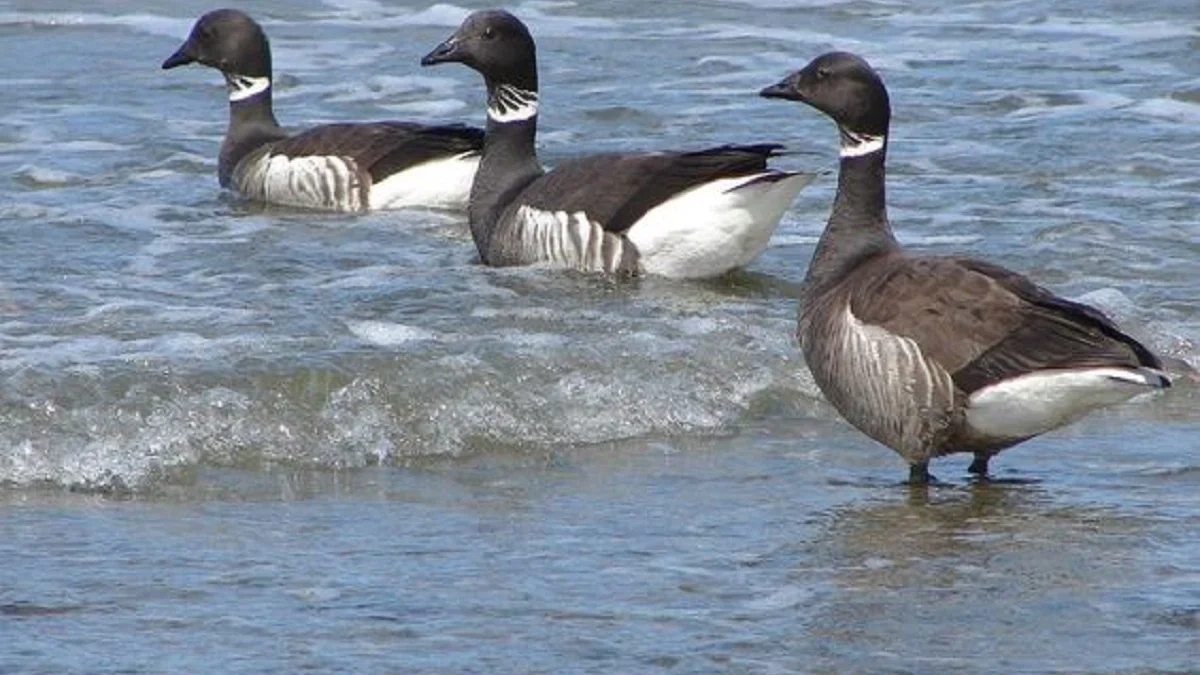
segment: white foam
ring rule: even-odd
[[[141,359],[166,362],[177,360],[181,362],[225,358],[261,341],[260,337],[246,334],[209,338],[190,331],[175,331],[138,339],[123,340],[103,335],[90,335],[71,338],[56,337],[50,340],[41,339],[30,342],[37,336],[26,336],[27,346],[7,350],[0,359],[0,369],[15,370],[30,368],[62,368],[80,365],[109,365]],[[112,318],[129,318],[128,306],[118,303],[107,303],[90,312],[92,320],[103,314],[114,312],[122,316]],[[132,308],[147,307],[136,303]]]
[[[948,234],[932,235],[910,235],[902,237],[904,245],[908,245],[920,247],[944,246],[963,247],[970,247],[978,244],[985,239],[979,235],[960,235]]]
[[[1037,22],[1007,23],[1004,27],[1007,32],[1027,35],[1034,34],[1048,34],[1093,36],[1109,38],[1124,43],[1190,37],[1195,29],[1186,22],[1156,21],[1115,21],[1108,17],[1097,19],[1080,16],[1051,16]]]
[[[1092,290],[1075,297],[1073,301],[1095,307],[1111,317],[1130,316],[1137,311],[1137,306],[1130,297],[1115,287],[1105,287]]]
[[[1010,117],[1021,119],[1032,118],[1045,118],[1069,116],[1099,111],[1113,110],[1128,106],[1132,100],[1128,97],[1117,93],[1086,90],[1056,90],[1053,96],[1030,94],[1021,97],[1026,101],[1025,105],[1009,114]]]
[[[559,310],[543,307],[510,308],[506,309],[484,306],[471,309],[471,317],[492,319],[502,317],[523,320],[538,320],[547,321],[564,320],[568,318],[566,314]]]
[[[52,27],[65,25],[78,26],[124,26],[152,35],[176,38],[188,34],[194,20],[140,13],[119,15],[78,12],[0,12],[0,25],[29,24]]]
[[[374,16],[384,13],[387,8],[376,0],[321,0],[324,5],[331,7],[342,12],[357,16],[365,15]]]
[[[413,103],[430,98],[437,99],[451,99],[459,88],[457,82],[451,78],[431,76],[396,76],[376,75],[365,79],[331,84],[304,85],[295,89],[307,95],[332,93],[327,100],[338,103],[347,102],[380,101],[395,103]],[[405,96],[414,101],[404,101]]]
[[[745,609],[755,612],[776,612],[799,607],[811,601],[815,595],[814,590],[794,585],[787,585],[777,589],[767,596],[745,602]]]
[[[63,140],[55,143],[56,150],[61,151],[96,152],[124,152],[132,150],[132,146],[124,145],[107,141],[93,140]]]
[[[445,99],[436,99],[418,100],[401,103],[381,103],[377,107],[399,117],[438,120],[450,119],[462,116],[462,112],[467,108],[466,102],[461,99],[449,98]]]
[[[347,321],[346,326],[354,335],[365,341],[379,346],[390,347],[416,342],[440,340],[440,335],[436,332],[415,326],[379,321],[361,320],[363,321]]]
[[[392,21],[401,25],[412,25],[457,28],[472,10],[459,6],[446,3],[436,3],[428,7],[412,13],[393,18]]]
[[[345,25],[361,27],[365,21],[375,28],[395,28],[413,26],[425,26],[443,28],[457,28],[472,10],[448,3],[436,3],[426,8],[415,11],[398,10],[394,7],[382,5],[371,0],[333,0],[330,4],[340,11],[318,18],[316,22],[326,25]]]
[[[1195,125],[1200,124],[1200,104],[1160,97],[1142,101],[1130,107],[1130,110],[1149,117],[1166,120],[1183,124]]]
[[[24,180],[36,187],[43,188],[61,187],[85,183],[84,177],[67,171],[46,167],[26,165],[19,168],[15,173],[16,177]]]

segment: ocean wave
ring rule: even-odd
[[[177,37],[186,36],[194,19],[187,19],[140,13],[130,14],[102,14],[82,12],[13,12],[0,12],[0,26],[34,26],[48,28],[65,28],[99,26],[114,26],[130,28],[143,33],[159,36]]]
[[[633,326],[597,316],[590,336],[512,324],[562,324],[565,317],[535,313],[478,313],[477,322],[494,326],[468,335],[380,321],[349,321],[348,332],[361,343],[322,355],[305,345],[247,335],[216,340],[192,334],[171,333],[152,340],[121,341],[110,337],[85,336],[72,341],[12,347],[1,367],[10,384],[0,416],[0,483],[143,487],[181,468],[201,466],[263,467],[278,464],[339,468],[504,450],[551,451],[560,446],[679,434],[717,435],[734,429],[764,397],[800,406],[817,395],[791,344],[789,319],[763,324],[731,317],[690,317],[668,325]]]

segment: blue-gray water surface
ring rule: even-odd
[[[214,172],[228,109],[220,75],[206,68],[159,70],[207,6],[158,0],[0,0],[0,420],[0,673],[388,673],[1197,672],[1200,655],[1200,390],[1185,371],[1200,364],[1200,13],[1195,0],[932,2],[813,0],[522,2],[511,6],[538,38],[542,77],[541,154],[548,163],[579,153],[773,141],[791,147],[783,165],[827,172],[797,198],[766,253],[744,272],[715,282],[623,281],[542,271],[481,268],[460,216],[433,211],[332,215],[250,205],[219,191]],[[900,458],[849,428],[821,399],[794,344],[795,293],[832,202],[837,139],[829,120],[797,104],[759,99],[757,91],[831,48],[860,52],[879,68],[891,88],[890,215],[904,244],[989,258],[1101,309],[1170,360],[1179,383],[1007,451],[992,463],[1001,483],[969,483],[964,455],[935,462],[939,486],[910,491]],[[349,0],[253,1],[239,5],[263,22],[274,46],[277,114],[286,125],[389,118],[483,122],[479,76],[457,65],[422,69],[417,61],[478,5]]]

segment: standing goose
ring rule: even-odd
[[[770,237],[790,202],[813,175],[769,169],[766,162],[782,147],[770,144],[716,147],[700,151],[594,155],[570,160],[545,173],[536,157],[535,142],[538,107],[538,80],[535,44],[526,26],[506,11],[492,10],[472,13],[451,37],[422,59],[422,66],[459,61],[482,74],[487,88],[487,127],[481,164],[472,187],[468,211],[471,230],[483,263],[495,266],[540,264],[586,271],[628,274],[653,274],[677,278],[713,278],[750,262],[766,248]]]
[[[922,256],[906,253],[894,238],[885,211],[885,159],[890,116],[889,98],[881,78],[860,56],[836,51],[818,57],[801,70],[761,92],[763,96],[801,101],[830,116],[837,124],[841,142],[838,187],[831,215],[808,269],[800,305],[798,336],[813,378],[833,406],[856,428],[899,453],[910,463],[910,483],[927,483],[929,459],[955,452],[975,453],[969,472],[986,477],[990,457],[1008,447],[1068,423],[1097,408],[1121,402],[1143,392],[1170,386],[1159,359],[1094,308],[1060,298],[1016,273],[987,262],[965,258]]]
[[[222,187],[231,188],[252,200],[285,205],[339,211],[359,211],[416,206],[465,209],[482,144],[482,130],[460,125],[427,125],[392,121],[322,125],[291,136],[277,122],[272,110],[270,46],[261,26],[246,14],[235,9],[218,9],[200,17],[186,41],[162,65],[163,70],[196,62],[221,70],[229,90],[230,122],[219,156],[219,180]]]

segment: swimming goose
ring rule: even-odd
[[[1018,274],[994,264],[968,258],[913,255],[902,249],[893,235],[885,211],[885,160],[890,117],[889,95],[880,77],[862,58],[842,51],[822,55],[799,71],[761,92],[764,97],[802,101],[831,117],[838,126],[841,143],[838,185],[831,216],[813,254],[801,298],[798,337],[813,378],[829,401],[855,427],[898,453],[910,463],[910,483],[927,483],[929,459],[958,451],[975,453],[969,472],[986,477],[990,457],[1003,449],[1066,424],[1094,410],[1170,384],[1158,358],[1094,308],[1058,297]]]
[[[535,143],[539,98],[535,43],[525,25],[507,11],[493,10],[472,13],[451,37],[422,59],[422,66],[459,61],[482,74],[487,88],[487,127],[481,164],[472,187],[468,213],[471,230],[483,263],[495,266],[538,264],[593,272],[658,275],[676,278],[712,278],[749,263],[763,251],[788,205],[813,175],[769,169],[766,161],[779,152],[781,145],[729,145],[692,152],[661,152],[645,154],[604,154],[571,159],[544,173],[536,155]]]
[[[200,17],[184,44],[161,65],[164,70],[195,62],[221,70],[229,92],[230,122],[219,156],[219,180],[222,187],[231,188],[252,200],[285,205],[339,211],[359,211],[416,206],[465,209],[482,143],[482,130],[461,125],[426,125],[397,121],[327,124],[290,136],[277,122],[272,109],[272,67],[269,43],[260,25],[242,11],[221,8]]]

